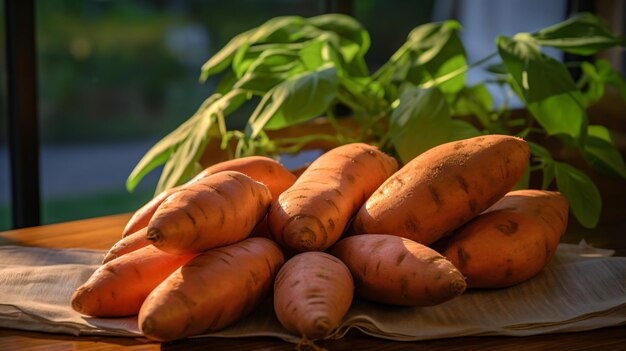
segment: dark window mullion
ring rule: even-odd
[[[5,14],[8,91],[8,133],[11,180],[11,201],[13,227],[18,228],[39,225],[40,221],[39,151],[39,138],[37,118],[37,96],[36,73],[34,0],[24,0],[14,1],[10,0],[5,2],[6,6]]]

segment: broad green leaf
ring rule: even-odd
[[[296,16],[285,16],[271,19],[260,26],[242,33],[236,36],[219,51],[208,60],[202,67],[200,81],[203,82],[210,76],[222,71],[232,63],[235,56],[245,55],[247,48],[256,43],[270,42],[283,43],[288,43],[296,36],[293,32],[297,32],[305,23],[303,18]],[[238,56],[237,60],[242,61]]]
[[[593,228],[597,225],[601,211],[602,205],[600,192],[590,178],[584,173],[578,169],[568,164],[555,161],[554,166],[558,190],[564,194],[568,200],[572,211],[577,220],[586,228]]]
[[[456,71],[466,66],[466,56],[464,48],[457,31],[461,28],[457,21],[445,21],[447,22],[426,24],[415,28],[409,35],[407,42],[411,55],[411,65],[407,72],[406,79],[416,85],[420,85],[424,83]],[[438,85],[439,89],[446,94],[454,94],[465,86],[465,73],[459,73],[458,75]]]
[[[463,116],[464,115],[475,115],[484,128],[491,124],[491,119],[490,115],[493,110],[493,100],[491,95],[484,84],[478,84],[471,87],[465,87],[456,94],[456,99],[451,106],[453,115]]]
[[[278,60],[278,65],[286,64],[288,60],[292,61],[298,56],[298,52],[307,44],[303,42],[296,43],[272,43],[249,45],[242,46],[237,52],[232,62],[233,71],[236,72],[238,77],[243,76],[255,62],[257,66],[264,63],[268,67],[270,62],[273,63]],[[264,58],[259,59],[262,55]]]
[[[450,140],[452,127],[452,122],[448,106],[444,95],[436,88],[425,89],[419,88],[408,89],[402,93],[398,107],[392,112],[390,122],[390,137],[393,145],[403,162],[408,162],[426,150]]]
[[[580,92],[563,64],[539,52],[539,49],[533,41],[519,36],[517,41],[506,37],[500,36],[497,40],[498,50],[503,62],[512,78],[511,85],[525,104],[534,117],[549,135],[564,135],[572,138],[582,144],[586,131],[587,119]]]
[[[340,14],[325,14],[308,19],[308,23],[324,31],[333,33],[337,39],[335,43],[336,47],[341,54],[345,63],[342,68],[348,71],[351,75],[358,76],[368,76],[368,70],[364,57],[370,46],[370,37],[368,32],[364,29],[362,25],[351,16]]]
[[[158,142],[145,154],[135,167],[127,179],[126,183],[126,187],[129,192],[133,191],[142,178],[154,169],[166,162],[178,147],[198,125],[201,121],[206,110],[216,101],[222,96],[218,94],[214,94],[205,100],[196,113],[180,126]]]
[[[290,72],[277,74],[277,73],[249,72],[240,79],[237,82],[233,87],[237,89],[242,89],[265,93],[269,91],[277,85],[281,83],[287,79],[291,76]]]
[[[331,31],[335,33],[345,40],[355,44],[358,49],[353,53],[346,56],[346,59],[349,63],[355,56],[364,56],[370,46],[370,38],[369,34],[358,21],[354,19],[354,17],[341,14],[326,14],[310,18],[306,21],[310,24],[325,31]]]
[[[624,37],[615,35],[602,23],[598,17],[588,13],[581,13],[567,20],[539,31],[533,35],[539,45],[555,47],[563,51],[579,55],[592,55],[601,50],[612,47],[624,45]]]
[[[549,150],[546,148],[540,145],[530,141],[527,141],[531,154],[538,158],[543,162],[552,162],[552,156]]]
[[[251,117],[246,133],[252,137],[256,137],[262,129],[270,130],[283,128],[292,125],[311,119],[323,113],[334,99],[337,91],[337,76],[335,66],[327,65],[311,72],[306,72],[288,79],[274,87],[263,99],[259,104]]]
[[[617,177],[626,178],[626,165],[619,151],[615,146],[610,136],[608,129],[599,125],[589,126],[588,136],[583,151],[583,155],[588,164],[597,169],[606,173]]]
[[[546,190],[551,185],[555,178],[555,163],[553,162],[550,162],[542,164],[543,175],[542,180],[542,189]]]
[[[450,141],[462,140],[482,135],[482,133],[473,125],[465,121],[457,119],[452,119],[451,124],[451,128]]]
[[[343,61],[340,56],[335,47],[330,43],[328,35],[323,35],[317,39],[309,41],[299,52],[299,57],[302,63],[307,70],[315,70],[330,63],[334,65],[338,71],[338,73],[344,73],[341,72]]]

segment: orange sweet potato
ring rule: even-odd
[[[468,286],[475,288],[493,288],[506,287],[520,283],[536,275],[548,262],[554,254],[561,237],[567,227],[568,202],[560,193],[540,190],[521,190],[510,192],[482,214],[463,226],[449,238],[442,240],[440,251],[467,277]]]
[[[296,176],[290,172],[282,165],[278,162],[270,158],[261,156],[251,156],[225,161],[211,166],[202,171],[191,180],[185,184],[165,191],[158,195],[134,213],[123,231],[123,236],[133,233],[147,226],[158,207],[167,197],[181,188],[191,184],[210,175],[224,171],[236,171],[247,175],[255,180],[265,184],[269,189],[274,200],[295,182]]]
[[[297,252],[317,250],[321,251],[329,247],[339,239],[352,215],[379,185],[397,169],[397,161],[372,146],[360,143],[355,143],[338,147],[327,152],[314,161],[300,176],[292,186],[280,195],[277,201],[273,202],[268,214],[268,222],[273,239],[286,248]]]
[[[428,247],[408,239],[392,235],[374,234],[363,234],[344,238],[331,248],[330,253],[342,260],[351,271],[355,281],[355,294],[372,301],[388,304],[407,306],[427,306],[439,304],[451,299],[464,292],[466,285],[463,275],[445,257]]]
[[[383,183],[360,209],[353,222],[352,233],[387,233],[404,237],[426,245],[434,242],[479,214],[498,200],[511,189],[522,176],[529,160],[529,149],[527,143],[519,138],[501,135],[489,135],[443,144],[427,151],[415,158]]]
[[[175,270],[194,257],[196,255],[174,255],[159,250],[153,246],[149,245],[113,260],[98,268],[87,281],[75,291],[71,299],[71,304],[74,310],[87,315],[101,317],[134,315],[138,313],[143,302],[150,292]]]
[[[223,171],[203,178],[177,191],[163,201],[148,224],[147,237],[155,246],[164,251],[177,254],[190,253],[198,253],[208,249],[231,244],[245,239],[256,225],[265,215],[271,200],[271,194],[266,186],[241,173],[232,171]]]
[[[215,331],[233,323],[254,309],[266,294],[270,292],[275,276],[284,260],[281,250],[274,242],[265,238],[250,238],[232,245],[206,251],[190,261],[172,274],[149,294],[139,312],[138,321],[142,333],[148,338],[161,341],[168,341],[204,332]]]
[[[122,238],[115,244],[111,248],[107,253],[103,259],[103,263],[106,263],[114,259],[130,252],[134,251],[151,244],[151,242],[147,238],[147,228],[145,227],[138,231]]]
[[[337,327],[348,310],[352,302],[354,287],[354,283],[349,270],[340,260],[326,253],[313,251],[298,254],[287,261],[276,277],[274,288],[274,308],[279,321],[286,329],[303,337],[303,339],[313,340],[322,338],[328,335]]]

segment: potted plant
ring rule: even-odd
[[[256,154],[276,156],[282,153],[295,153],[318,142],[325,148],[356,141],[367,141],[405,162],[431,147],[450,141],[485,134],[505,134],[521,136],[530,142],[532,157],[528,173],[518,186],[527,188],[531,173],[541,174],[540,185],[544,189],[555,185],[568,198],[573,214],[584,227],[596,227],[601,210],[600,192],[589,176],[569,163],[558,160],[540,141],[550,140],[579,153],[591,167],[623,179],[626,178],[626,166],[612,139],[610,130],[602,125],[589,123],[586,109],[603,97],[605,85],[613,85],[625,92],[623,79],[605,61],[583,62],[579,67],[582,73],[578,79],[573,78],[566,65],[541,52],[541,47],[553,47],[568,53],[587,56],[604,49],[624,45],[624,38],[610,32],[596,16],[584,13],[534,33],[519,33],[511,37],[498,36],[492,55],[468,64],[463,44],[459,37],[460,24],[452,20],[421,25],[410,32],[405,43],[376,72],[370,73],[364,57],[370,44],[369,34],[354,18],[336,13],[309,18],[291,16],[274,18],[258,27],[239,34],[202,66],[201,82],[211,76],[221,74],[219,84],[194,115],[155,145],[141,160],[128,178],[127,187],[131,191],[145,174],[164,164],[157,192],[180,184],[199,172],[207,155],[219,154],[216,160]],[[522,111],[512,111],[506,102],[500,106],[495,105],[486,83],[492,83],[515,94],[527,108]],[[225,126],[228,115],[246,104],[257,104],[244,130],[230,130]],[[491,79],[468,87],[465,77],[467,71],[480,67],[491,73]],[[350,119],[336,117],[336,110],[349,110]],[[487,61],[498,56],[500,64],[486,66]]]

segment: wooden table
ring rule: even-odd
[[[626,325],[585,332],[544,335],[528,337],[468,337],[407,343],[403,342],[394,342],[372,338],[355,331],[340,340],[318,343],[330,350],[466,350],[470,347],[485,350],[496,350],[505,349],[509,351],[536,350],[626,350]],[[277,339],[259,337],[235,339],[208,338],[184,340],[166,343],[155,343],[143,338],[98,337],[90,336],[75,337],[66,335],[29,332],[0,328],[0,350],[103,350],[155,350],[160,349],[179,350],[293,350],[295,346]],[[121,230],[129,218],[129,214],[125,214],[10,231],[0,232],[0,245],[20,245],[59,248],[77,247],[95,249],[107,249],[119,239]],[[582,237],[595,246],[615,249],[618,255],[626,256],[626,221],[622,221],[591,231],[575,227],[569,229],[562,242],[578,242]]]

